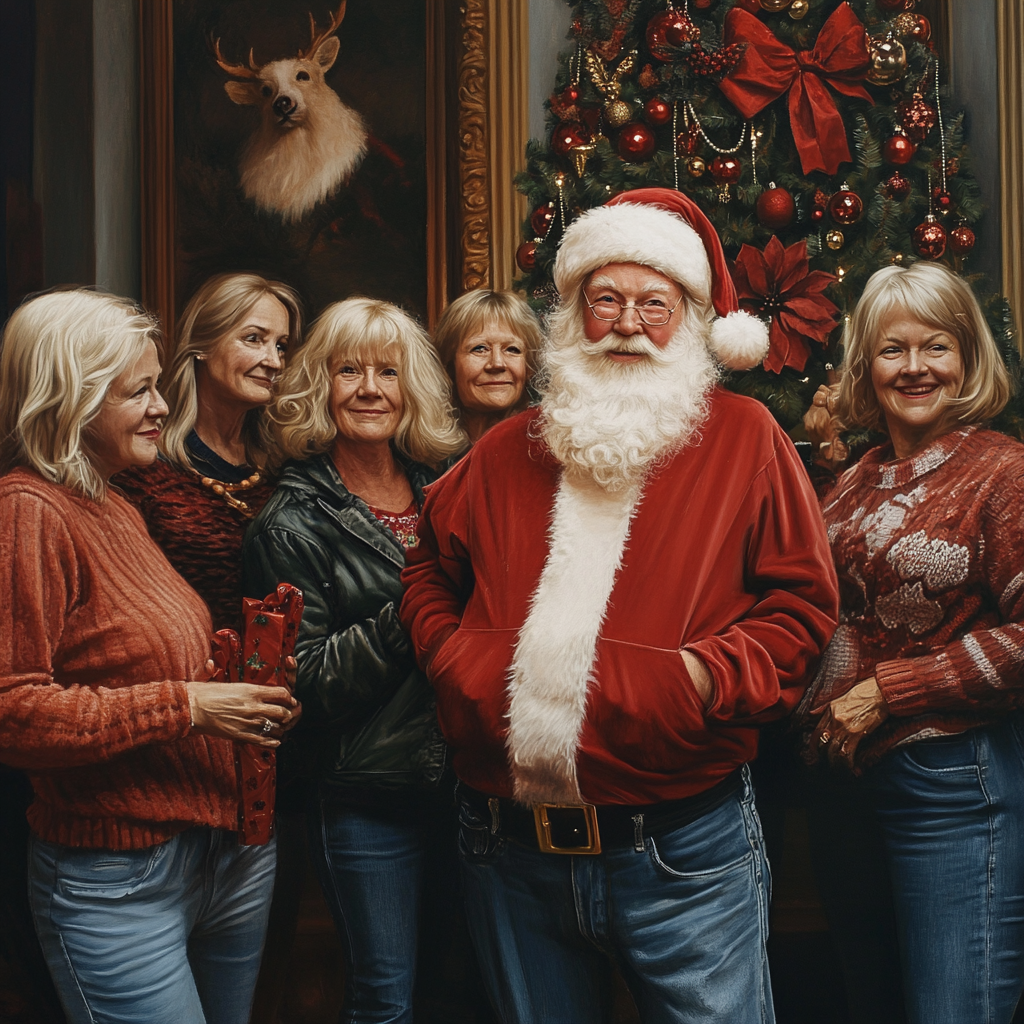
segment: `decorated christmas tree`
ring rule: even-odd
[[[524,275],[518,282],[539,310],[553,303],[552,267],[561,233],[574,216],[624,190],[655,185],[681,189],[700,204],[722,236],[743,309],[770,320],[771,349],[762,367],[730,378],[728,386],[762,400],[786,428],[796,425],[819,384],[829,381],[841,358],[841,328],[869,276],[880,267],[922,259],[943,260],[970,279],[969,260],[982,203],[964,138],[962,114],[949,114],[943,71],[928,21],[910,0],[572,0],[574,45],[563,53],[549,105],[548,140],[528,147],[528,168],[516,181],[532,208],[516,258]],[[1019,362],[1008,308],[1002,299],[981,296],[995,335],[1015,379]],[[1020,437],[1024,428],[1022,411],[1013,406],[998,425]]]

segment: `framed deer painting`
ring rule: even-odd
[[[313,317],[328,303],[357,293],[395,301],[431,323],[450,297],[478,284],[508,287],[519,216],[511,181],[526,142],[522,68],[504,56],[500,68],[491,67],[495,43],[520,45],[521,63],[526,62],[524,5],[490,0],[161,0],[141,0],[143,299],[169,327],[191,293],[214,272],[252,270],[296,286]]]

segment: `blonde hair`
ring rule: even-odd
[[[171,462],[184,469],[191,463],[185,441],[197,423],[198,408],[195,363],[198,356],[207,357],[237,327],[243,323],[253,308],[262,297],[269,295],[281,302],[288,314],[291,352],[301,343],[301,308],[297,294],[285,284],[250,273],[224,273],[208,279],[191,298],[180,319],[175,350],[169,355],[164,392],[170,411],[160,442],[161,450]],[[250,409],[245,418],[243,432],[247,463],[257,469],[264,468],[267,436],[266,407]]]
[[[72,488],[97,501],[105,496],[105,482],[90,460],[85,430],[100,411],[112,383],[139,360],[147,343],[160,344],[157,322],[125,299],[85,289],[51,292],[26,301],[13,313],[4,330],[0,363],[0,474],[20,465],[31,468],[45,479]]]
[[[330,414],[329,402],[334,374],[343,363],[378,363],[385,359],[395,359],[404,406],[393,444],[410,459],[433,466],[465,447],[465,440],[450,403],[450,386],[428,336],[412,318],[396,306],[382,300],[354,297],[327,307],[312,327],[298,358],[287,366],[269,416],[276,449],[273,461],[276,466],[290,458],[302,459],[329,450],[338,433]]]
[[[908,267],[892,266],[879,270],[870,277],[845,332],[844,368],[836,410],[837,416],[847,427],[886,428],[871,379],[871,367],[877,342],[896,317],[904,316],[947,334],[957,341],[966,376],[959,396],[949,401],[947,428],[957,423],[974,424],[993,418],[1005,407],[1010,395],[1010,379],[989,328],[971,288],[962,278],[941,264],[920,261]]]
[[[453,402],[458,409],[461,405],[455,383],[455,361],[461,344],[470,335],[493,323],[500,325],[522,340],[528,380],[537,373],[543,341],[543,334],[536,316],[524,299],[512,292],[498,292],[482,288],[466,292],[447,307],[438,322],[434,331],[434,343],[442,363],[452,383]],[[525,388],[517,408],[525,407],[529,399]]]

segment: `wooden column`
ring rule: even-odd
[[[1011,306],[1017,326],[1018,345],[1024,350],[1021,327],[1024,322],[1024,8],[1019,0],[996,0],[999,89],[1000,167],[1002,209],[1002,289]]]

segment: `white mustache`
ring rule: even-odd
[[[600,340],[595,342],[586,342],[583,349],[586,354],[592,356],[599,356],[614,352],[649,356],[657,358],[661,351],[647,336],[641,333],[626,337],[619,336],[614,333],[610,333]]]

